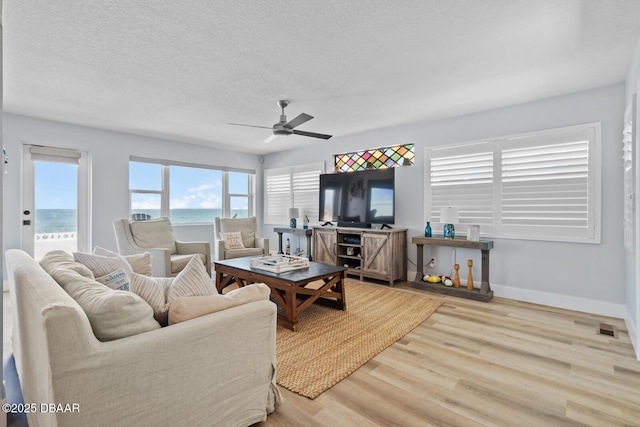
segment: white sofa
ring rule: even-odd
[[[24,252],[13,249],[6,252],[6,259],[13,313],[13,329],[12,340],[17,370],[25,403],[77,405],[78,412],[36,412],[27,414],[30,427],[45,426],[247,426],[263,420],[275,408],[275,352],[276,310],[273,302],[262,300],[210,314],[170,326],[102,343],[95,336],[87,316],[80,306],[40,265]]]

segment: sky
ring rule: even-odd
[[[172,209],[221,208],[222,204],[222,172],[215,170],[170,166],[170,205]],[[77,166],[72,164],[37,161],[35,165],[35,193],[37,209],[75,209],[77,204]],[[131,162],[130,175],[130,187],[135,189],[156,190],[162,190],[162,166],[157,164]],[[247,194],[248,182],[248,173],[229,172],[229,190],[231,194]],[[159,208],[159,195],[141,194],[134,198],[133,209]],[[232,209],[247,209],[247,197],[231,199]]]

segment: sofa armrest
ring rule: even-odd
[[[215,255],[216,256],[216,260],[222,260],[226,259],[225,254],[225,248],[224,241],[220,240],[219,240],[215,243],[217,244],[216,249],[217,247],[217,251]]]
[[[254,246],[257,248],[261,248],[263,251],[263,255],[269,255],[269,239],[267,238],[262,238],[256,237],[255,239]]]
[[[104,343],[93,339],[89,347],[71,354],[54,342],[49,342],[51,359],[58,361],[51,369],[55,402],[71,402],[79,404],[80,413],[56,413],[58,425],[73,426],[100,425],[202,425],[202,420],[217,420],[223,425],[249,425],[264,419],[275,407],[275,379],[276,307],[271,301],[257,301],[142,334]]]
[[[183,255],[184,254],[205,254],[205,266],[210,276],[211,274],[211,259],[210,242],[187,242],[175,241],[177,254]]]

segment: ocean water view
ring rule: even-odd
[[[36,209],[35,214],[35,234],[74,232],[77,230],[77,214],[76,209]],[[202,223],[213,223],[216,216],[222,216],[222,209],[172,209],[169,213],[172,224]],[[147,214],[154,218],[160,218],[160,209],[136,209],[131,212]],[[232,209],[231,213],[231,217],[244,218],[248,217],[248,209]]]

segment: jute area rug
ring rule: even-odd
[[[347,310],[343,311],[317,305],[313,305],[300,315],[299,331],[295,332],[278,326],[276,347],[277,357],[277,382],[280,386],[307,397],[313,399],[352,373],[380,352],[404,336],[434,313],[442,303],[424,296],[383,287],[347,280],[345,284],[346,292]]]

